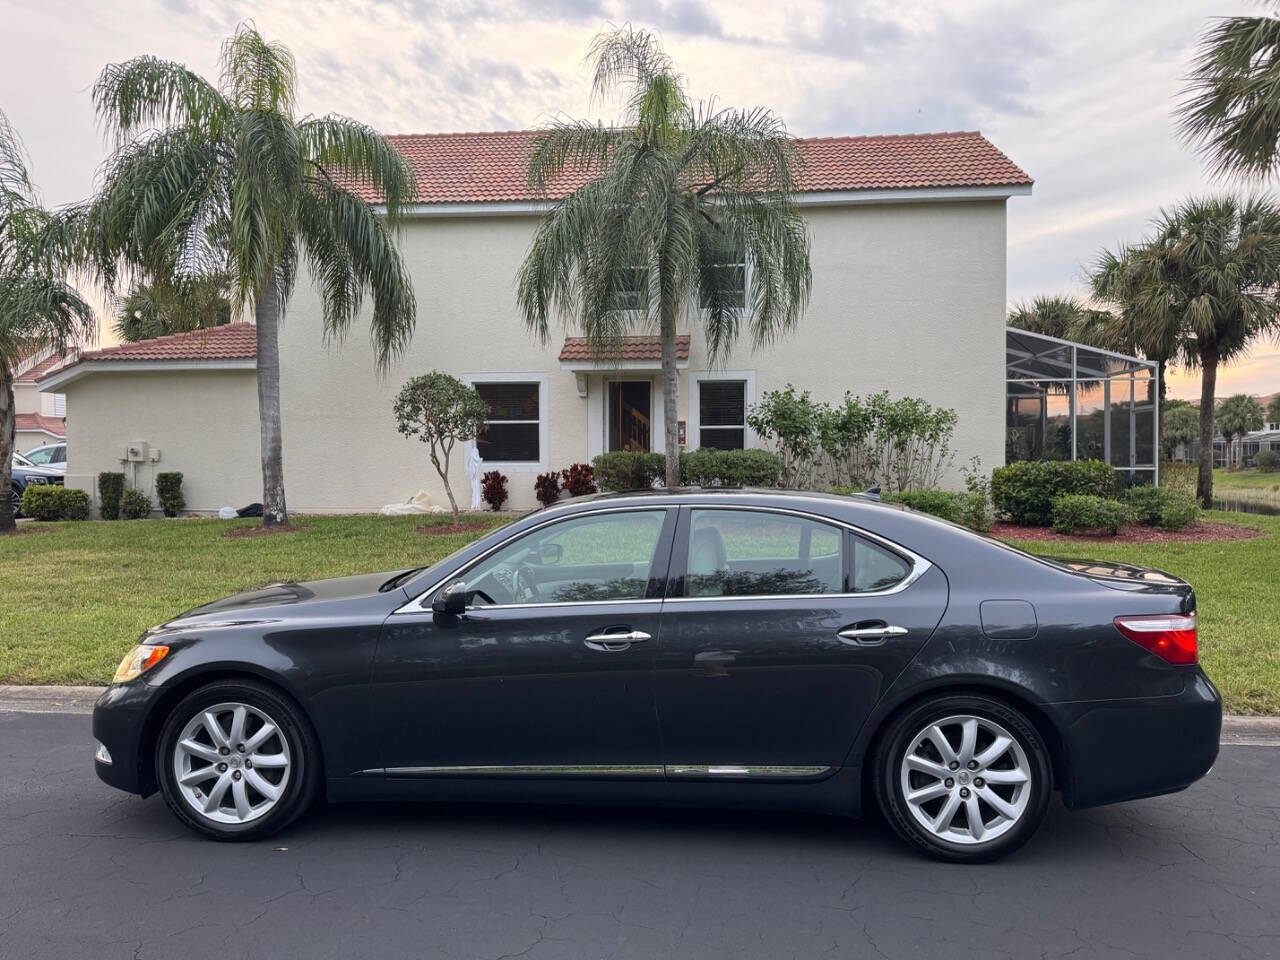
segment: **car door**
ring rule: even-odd
[[[872,707],[936,628],[948,602],[945,576],[925,559],[820,517],[792,511],[692,505],[681,509],[662,624],[656,675],[658,710],[668,777],[816,777],[840,765]]]
[[[653,660],[660,635],[660,613],[676,518],[674,507],[593,511],[549,521],[506,542],[437,585],[435,595],[460,578],[465,583],[467,606],[463,615],[432,614],[429,596],[425,611],[395,613],[385,625],[374,668],[374,708],[388,777],[517,775],[540,776],[661,776],[661,748],[654,709]]]

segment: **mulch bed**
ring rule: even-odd
[[[1153,527],[1134,525],[1123,528],[1118,535],[1100,534],[1060,535],[1045,527],[1033,527],[1004,523],[997,523],[991,534],[996,538],[1045,542],[1091,541],[1118,544],[1177,543],[1248,540],[1262,535],[1262,531],[1234,524],[1210,521],[1200,521],[1181,531],[1166,531]]]
[[[430,524],[415,528],[415,532],[424,535],[449,535],[490,530],[490,525],[482,523],[457,523],[455,524]]]
[[[304,529],[299,525],[286,524],[272,527],[257,526],[232,528],[224,531],[221,536],[227,539],[247,539],[276,534],[293,533]]]

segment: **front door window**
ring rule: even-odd
[[[638,451],[647,452],[651,450],[651,385],[649,381],[610,381],[608,385],[608,451]]]

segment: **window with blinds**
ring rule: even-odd
[[[715,381],[707,380],[699,382],[699,445],[704,448],[725,449],[743,449],[745,445],[746,382],[741,380],[727,380]]]
[[[477,439],[477,449],[482,460],[489,462],[536,462],[540,460],[539,438],[540,424],[539,383],[526,383],[482,382],[473,385],[490,410],[484,431]]]

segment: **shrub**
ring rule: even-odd
[[[684,484],[708,487],[720,486],[727,487],[753,486],[758,487],[775,487],[779,485],[782,466],[780,458],[775,454],[765,450],[724,450],[705,448],[681,454],[681,477]]]
[[[88,493],[84,490],[59,487],[62,491],[63,507],[63,519],[70,521],[85,521],[89,519],[90,513],[90,498]]]
[[[537,475],[535,482],[535,497],[545,506],[549,506],[559,498],[560,488],[560,474],[554,471]]]
[[[26,487],[22,498],[21,509],[23,514],[40,521],[87,520],[89,513],[89,499],[86,492],[76,489],[68,489],[60,485],[43,485],[31,484]]]
[[[1096,495],[1067,493],[1055,497],[1051,504],[1052,529],[1059,534],[1070,534],[1086,531],[1104,531],[1113,535],[1117,533],[1120,527],[1133,521],[1133,512],[1129,505],[1120,501]]]
[[[746,422],[756,434],[773,445],[781,459],[781,486],[791,488],[812,486],[816,474],[817,458],[820,447],[820,426],[822,421],[824,405],[814,402],[807,391],[798,394],[793,385],[788,384],[784,390],[766,392],[758,403],[752,406]]]
[[[1012,522],[1032,526],[1046,526],[1052,522],[1054,498],[1066,494],[1082,494],[1106,498],[1114,496],[1116,485],[1116,473],[1106,462],[1095,460],[1076,461],[1020,461],[996,469],[993,473],[991,489],[993,503],[997,512],[1008,517]]]
[[[1126,501],[1132,510],[1136,522],[1151,526],[1158,526],[1166,530],[1180,530],[1195,522],[1199,515],[1199,505],[1193,496],[1170,488],[1144,485],[1130,488],[1126,495]]]
[[[120,515],[122,495],[124,490],[125,478],[123,473],[104,472],[99,474],[98,480],[99,508],[102,519],[107,520],[118,520]]]
[[[124,519],[130,520],[145,519],[151,515],[153,508],[152,500],[141,491],[135,488],[128,488],[123,493],[120,505],[120,512]]]
[[[185,498],[182,490],[183,474],[179,472],[164,472],[156,475],[156,492],[162,511],[166,517],[177,517],[185,508]]]
[[[601,489],[611,491],[621,491],[651,488],[656,480],[665,476],[665,458],[663,454],[631,451],[614,451],[599,455],[593,459],[594,479]]]
[[[590,464],[578,463],[570,466],[562,471],[563,486],[571,497],[575,497],[592,494],[597,492],[594,469]]]
[[[974,491],[956,492],[937,490],[917,490],[886,494],[882,498],[888,502],[899,503],[912,509],[985,533],[990,532],[994,521],[988,498],[982,493]]]
[[[1268,449],[1259,451],[1255,457],[1255,465],[1260,472],[1270,473],[1280,471],[1280,451]]]
[[[487,471],[482,478],[482,499],[491,506],[492,511],[499,511],[509,496],[507,488],[507,477],[499,471]]]

